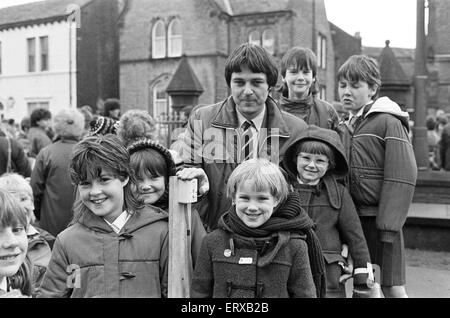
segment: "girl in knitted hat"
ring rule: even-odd
[[[52,256],[39,292],[38,297],[152,297],[158,298],[167,296],[168,270],[168,216],[165,211],[141,204],[131,190],[131,186],[135,181],[134,173],[130,167],[130,155],[117,136],[109,134],[104,136],[94,136],[86,137],[75,146],[70,165],[70,175],[73,183],[77,185],[81,200],[75,204],[75,216],[69,227],[59,234],[53,248]]]
[[[130,159],[131,167],[134,171],[137,179],[136,185],[132,187],[133,191],[144,204],[153,206],[161,209],[167,211],[168,207],[169,191],[169,177],[177,175],[181,180],[190,180],[196,178],[204,180],[208,178],[202,169],[190,168],[184,169],[176,173],[175,163],[169,150],[157,142],[148,138],[140,138],[129,144],[127,148],[130,154]],[[193,209],[191,214],[192,218],[191,231],[192,229],[191,251],[192,265],[195,267],[201,244],[206,232],[197,211]],[[208,188],[197,191],[202,195],[206,193]]]
[[[28,245],[27,232],[26,234],[28,224],[26,212],[13,195],[4,190],[0,189],[0,297],[12,297],[31,296],[32,287],[31,278],[31,264],[28,258],[26,257]]]
[[[231,174],[227,184],[227,193],[234,205],[219,220],[218,228],[207,235],[203,241],[193,278],[192,293],[193,297],[221,297],[242,298],[279,297],[283,298],[294,297],[322,297],[324,290],[324,266],[320,244],[312,229],[313,223],[301,207],[298,194],[290,191],[285,178],[278,166],[264,159],[251,159],[240,164]]]
[[[346,298],[345,286],[342,280],[353,276],[354,289],[356,298],[362,295],[373,297],[379,296],[379,286],[374,285],[374,274],[368,270],[372,267],[368,248],[354,204],[347,189],[341,184],[337,182],[337,178],[344,178],[348,172],[348,166],[344,151],[344,147],[335,131],[311,125],[307,130],[287,145],[282,165],[292,177],[291,182],[301,199],[301,204],[316,224],[316,231],[323,249],[323,256],[326,262],[326,297],[333,298]],[[349,276],[345,273],[347,262],[341,254],[341,247],[344,243],[348,244],[350,254],[354,262],[355,269],[350,271]]]

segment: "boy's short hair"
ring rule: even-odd
[[[381,87],[381,76],[379,67],[378,63],[375,59],[365,55],[353,55],[340,67],[338,71],[337,78],[340,82],[343,78],[351,83],[356,83],[360,81],[360,80],[368,83],[369,87],[373,87],[377,84],[377,91],[373,98],[377,96]]]
[[[304,140],[306,141],[299,142],[296,146],[293,159],[296,164],[297,158],[300,153],[301,152],[319,155],[325,155],[329,160],[329,166],[328,171],[333,170],[336,166],[336,161],[334,151],[325,143],[320,141],[310,140]]]
[[[285,177],[282,172],[279,166],[265,159],[259,158],[257,159],[252,159],[245,161],[236,167],[230,176],[227,183],[227,196],[234,200],[239,185],[243,182],[249,180],[253,181],[255,191],[269,191],[280,203],[285,201],[289,192],[289,187]]]
[[[33,197],[33,193],[32,188],[25,178],[22,176],[16,173],[7,173],[0,176],[0,188],[9,192],[24,192],[28,194],[32,199]]]
[[[226,61],[225,68],[225,77],[227,85],[230,87],[232,73],[242,72],[241,67],[245,65],[254,73],[265,73],[269,87],[275,87],[278,80],[278,70],[276,65],[269,53],[265,49],[258,45],[249,43],[244,43],[235,49],[230,55]]]
[[[49,110],[42,108],[38,108],[33,111],[30,116],[30,121],[31,127],[38,127],[38,122],[43,119],[51,119],[51,113]]]
[[[18,225],[22,225],[25,229],[28,227],[27,214],[25,210],[19,203],[15,197],[10,193],[4,189],[0,189],[0,207],[1,205],[0,214],[0,226],[4,228],[7,227],[13,227]]]

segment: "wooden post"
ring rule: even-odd
[[[186,181],[179,180],[175,175],[169,178],[169,251],[168,286],[168,298],[190,298],[190,287],[192,276],[191,241],[191,204],[197,201],[197,179]]]

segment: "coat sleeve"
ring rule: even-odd
[[[72,288],[69,288],[68,283],[70,279],[69,275],[67,272],[70,263],[64,249],[64,247],[58,236],[55,242],[52,252],[52,255],[45,274],[37,294],[37,298],[69,298],[72,292]],[[80,273],[75,268],[70,275],[76,275]]]
[[[194,111],[194,113],[189,117],[186,129],[184,133],[179,136],[180,145],[177,150],[180,157],[183,163],[181,167],[197,167],[202,168],[203,159],[202,155],[203,151],[203,128],[202,121],[198,112],[199,111]]]
[[[349,246],[349,251],[354,263],[354,268],[367,268],[367,263],[371,263],[370,255],[359,217],[352,199],[347,189],[342,186],[342,205],[338,221],[339,232],[342,236],[344,240]],[[354,284],[365,284],[368,274],[356,274],[354,277]]]
[[[26,178],[30,177],[31,173],[31,168],[28,161],[27,157],[20,143],[13,139],[10,139],[11,145],[11,160],[15,167],[16,172]]]
[[[379,209],[376,220],[376,224],[377,228],[380,232],[380,240],[384,242],[393,242],[397,232],[401,230],[406,220],[408,211],[413,197],[417,176],[417,168],[414,153],[406,129],[399,120],[388,121],[385,139],[384,175],[379,204]]]
[[[37,220],[40,220],[41,212],[41,204],[45,189],[46,181],[47,178],[46,173],[45,161],[44,156],[44,152],[40,152],[36,158],[35,165],[31,174],[31,179],[30,184],[32,188],[33,192],[34,202],[34,212]]]
[[[214,275],[213,271],[212,256],[208,237],[210,236],[206,236],[202,242],[200,251],[193,274],[191,289],[191,298],[212,298],[213,296]]]
[[[168,296],[168,265],[169,251],[168,242],[169,234],[167,230],[162,241],[160,256],[160,277],[161,297],[163,298],[167,298]]]
[[[191,246],[191,250],[192,264],[193,268],[195,268],[197,259],[200,253],[201,247],[202,242],[204,237],[206,236],[206,232],[201,220],[201,219],[196,209],[192,209],[191,218],[191,233],[192,237]]]
[[[307,243],[304,240],[298,239],[295,240],[296,243],[294,248],[295,252],[292,262],[292,266],[290,274],[288,280],[287,285],[288,293],[291,298],[317,298],[316,289],[313,278],[312,274],[309,260]]]

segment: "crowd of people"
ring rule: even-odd
[[[196,107],[191,111],[185,130],[172,148],[159,143],[154,119],[145,110],[129,110],[121,115],[120,101],[107,99],[103,115],[94,115],[89,105],[78,109],[62,109],[54,116],[46,109],[37,109],[22,123],[18,133],[5,132],[0,141],[0,297],[168,297],[169,229],[169,177],[176,176],[182,180],[197,179],[199,197],[192,210],[190,247],[193,276],[190,285],[190,297],[218,297],[241,298],[268,297],[347,298],[346,281],[353,278],[353,298],[406,297],[405,255],[402,229],[411,203],[417,176],[417,168],[409,134],[409,116],[391,99],[379,96],[381,78],[377,61],[364,55],[351,56],[338,70],[339,99],[349,114],[341,118],[332,105],[318,98],[317,61],[313,51],[295,46],[284,55],[279,70],[268,52],[260,46],[246,43],[236,48],[225,62],[225,78],[232,95],[219,103]],[[280,73],[283,87],[275,87]],[[276,88],[280,94],[279,100],[272,97]]]

